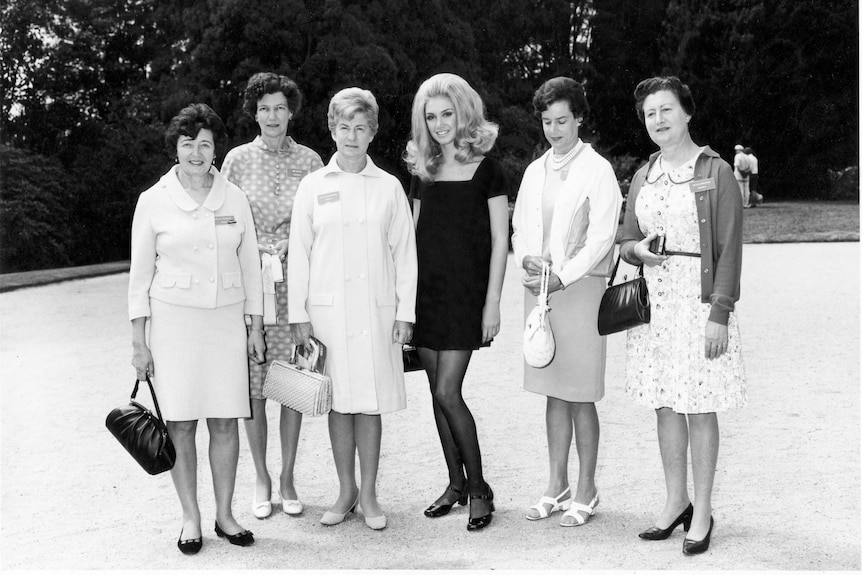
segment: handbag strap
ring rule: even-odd
[[[610,277],[608,284],[608,289],[614,285],[614,282],[621,258],[621,251],[618,255]],[[637,271],[640,277],[643,277],[643,262],[637,267]]]
[[[153,402],[156,413],[160,421],[164,422],[162,417],[157,399],[152,383],[148,374],[146,376],[146,383],[148,384]],[[139,387],[140,380],[136,379],[132,394],[131,393],[130,401],[134,401],[136,397]]]

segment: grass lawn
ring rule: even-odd
[[[757,207],[744,210],[743,243],[831,242],[836,241],[860,241],[860,204],[855,202],[818,202],[788,201],[786,202],[765,203]]]

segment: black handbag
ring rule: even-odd
[[[148,474],[155,475],[171,469],[174,465],[176,457],[175,449],[161,414],[155,393],[148,375],[146,381],[149,387],[156,411],[155,415],[143,405],[135,401],[140,381],[136,380],[129,404],[113,409],[106,418],[106,427]]]
[[[413,346],[409,344],[404,344],[402,347],[402,351],[404,368],[404,372],[409,372],[423,370],[423,368],[417,349]]]
[[[646,281],[643,275],[643,265],[638,267],[638,277],[617,285],[613,284],[621,258],[618,255],[607,289],[603,295],[599,308],[598,317],[598,333],[603,336],[622,331],[641,325],[649,323],[651,318],[649,295]]]

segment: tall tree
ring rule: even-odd
[[[595,0],[595,15],[592,20],[592,42],[590,52],[587,93],[591,108],[591,124],[596,133],[594,140],[602,149],[615,156],[629,154],[640,156],[649,152],[649,143],[635,114],[632,93],[638,82],[661,72],[660,41],[668,0],[644,0],[634,3],[623,0]],[[617,174],[622,178],[631,174]]]

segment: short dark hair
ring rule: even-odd
[[[535,92],[532,103],[534,108],[535,115],[539,116],[557,101],[567,101],[574,117],[586,118],[589,111],[589,105],[582,85],[570,77],[555,77],[544,82]]]
[[[244,97],[243,109],[250,117],[255,118],[258,103],[265,95],[280,92],[285,96],[290,112],[295,115],[299,111],[302,101],[302,95],[296,83],[288,77],[270,72],[259,72],[250,77],[243,95]]]
[[[194,103],[182,109],[170,122],[165,133],[165,143],[168,153],[172,155],[176,154],[176,146],[180,136],[185,136],[195,139],[201,130],[206,129],[211,131],[217,148],[226,135],[225,127],[223,121],[208,105],[201,103]]]
[[[749,155],[753,153],[753,151],[751,147],[744,147],[743,151],[744,153]]]
[[[679,78],[675,76],[660,76],[643,80],[637,86],[634,91],[635,107],[638,117],[643,124],[644,120],[643,105],[646,98],[650,95],[659,91],[665,90],[673,92],[679,101],[683,109],[689,116],[693,116],[695,111],[695,104],[692,96],[691,91],[687,85],[681,82]]]

